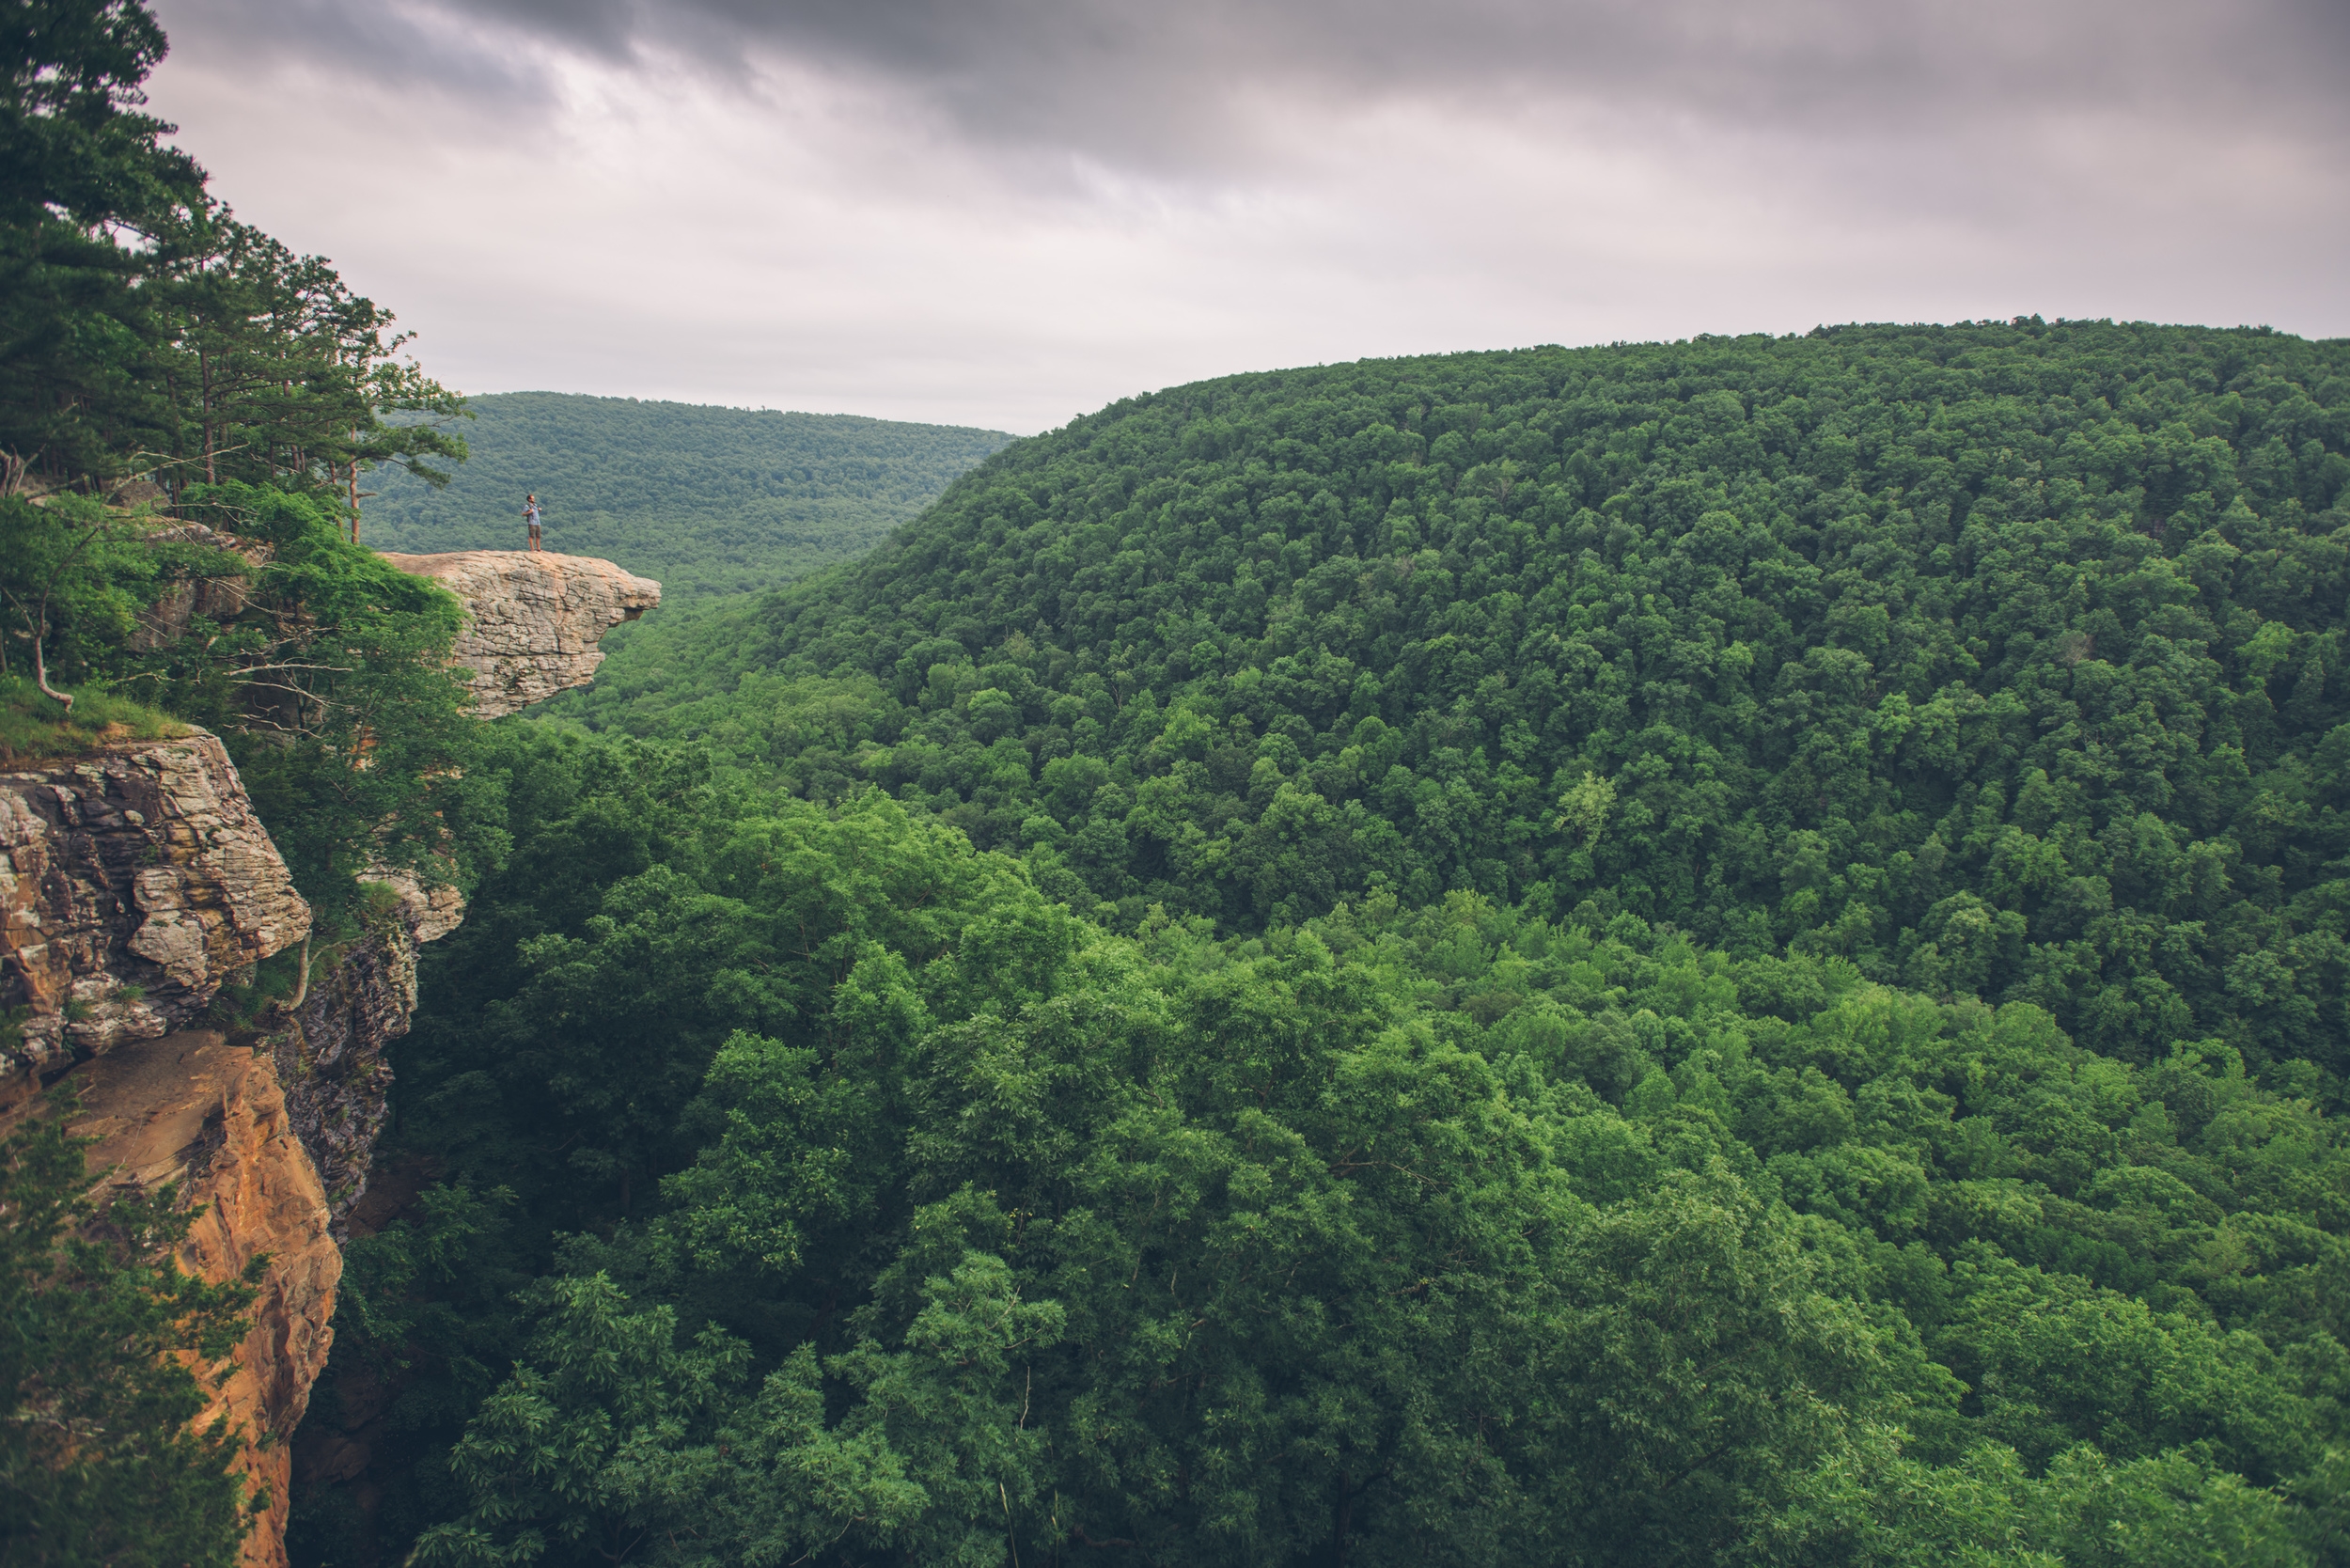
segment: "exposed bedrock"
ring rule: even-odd
[[[329,1232],[329,1208],[317,1171],[295,1132],[270,1053],[229,1043],[216,1031],[189,1031],[125,1043],[73,1069],[82,1102],[74,1130],[98,1139],[86,1157],[116,1189],[179,1183],[182,1201],[200,1210],[180,1254],[183,1266],[212,1283],[237,1278],[256,1256],[267,1255],[247,1336],[197,1426],[223,1415],[242,1438],[242,1467],[270,1498],[242,1551],[243,1568],[284,1568],[291,1443],[332,1344],[331,1320],[343,1261]]]
[[[399,896],[390,909],[372,917],[366,934],[342,949],[332,964],[320,966],[300,1007],[284,1011],[266,1043],[285,1091],[291,1124],[315,1163],[338,1239],[344,1217],[366,1192],[374,1145],[386,1119],[393,1074],[384,1055],[388,1044],[407,1034],[417,999],[417,949],[455,929],[463,917],[463,902],[452,886],[424,887],[413,874],[399,870],[375,877]]]
[[[661,586],[602,559],[544,553],[479,550],[425,555],[384,553],[383,557],[401,570],[438,581],[464,604],[469,623],[455,642],[454,658],[471,671],[477,716],[494,719],[589,682],[604,656],[597,643],[612,627],[637,618],[659,603]]]
[[[314,951],[301,1001],[274,1005],[254,1031],[228,1038],[197,1026],[226,981],[309,935],[312,917],[218,739],[196,730],[0,773],[0,1113],[70,1070],[82,1092],[79,1128],[100,1138],[89,1157],[118,1184],[178,1183],[184,1202],[202,1206],[182,1262],[208,1279],[227,1279],[267,1254],[253,1327],[212,1408],[244,1435],[244,1466],[273,1500],[243,1550],[245,1568],[282,1568],[291,1439],[328,1353],[341,1262],[336,1237],[365,1189],[392,1078],[384,1048],[407,1032],[417,999],[417,948],[456,927],[463,906],[454,888],[386,870],[359,935]],[[455,656],[473,672],[478,715],[494,718],[589,681],[602,657],[598,638],[658,603],[659,586],[602,560],[540,554],[470,552],[387,559],[450,588],[469,616]],[[142,624],[148,642],[165,642],[241,581],[187,586]]]
[[[212,1408],[243,1435],[245,1469],[273,1497],[243,1555],[248,1568],[281,1565],[291,1435],[328,1352],[340,1262],[332,1227],[363,1192],[391,1077],[383,1052],[406,1030],[416,1000],[416,946],[454,929],[463,911],[453,886],[427,887],[407,871],[378,875],[394,896],[375,904],[359,937],[313,954],[313,976],[300,1006],[277,1009],[258,1036],[189,1029],[233,974],[304,940],[311,917],[217,738],[196,729],[179,739],[133,744],[0,775],[0,1001],[15,1023],[0,1103],[21,1103],[43,1083],[69,1073],[83,1097],[79,1130],[100,1137],[88,1159],[119,1185],[179,1182],[182,1201],[201,1209],[181,1261],[212,1281],[236,1277],[255,1255],[269,1256],[251,1330]]]
[[[217,738],[194,729],[182,738],[131,744],[94,755],[0,774],[0,1009],[21,1009],[19,1042],[0,1058],[7,1099],[17,1099],[73,1061],[128,1042],[161,1037],[199,1015],[229,975],[304,939],[311,916]]]

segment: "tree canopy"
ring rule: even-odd
[[[388,1550],[417,1534],[420,1563],[1052,1561],[1110,1547],[1183,1562],[2332,1562],[2342,1466],[2341,1278],[2350,1166],[2336,1114],[2256,1077],[2222,1041],[2182,1041],[2143,1065],[2087,1050],[2032,1003],[1938,999],[1879,984],[1834,955],[1731,957],[1626,913],[1596,928],[1460,890],[1416,911],[1383,893],[1253,938],[1155,910],[1130,937],[1077,918],[1012,861],[869,790],[835,807],[778,798],[669,751],[502,726],[494,765],[519,837],[462,930],[428,960],[426,1009],[402,1064],[401,1147],[439,1161],[446,1184],[416,1212],[353,1247],[338,1364],[379,1368],[400,1393],[371,1432]],[[304,1501],[301,1553],[343,1561],[366,1536],[330,1490]]]
[[[685,641],[682,680],[603,702],[604,735],[505,728],[477,765],[514,847],[440,952],[402,1071],[397,1146],[444,1175],[412,1215],[353,1248],[348,1356],[400,1390],[375,1435],[376,1540],[332,1487],[304,1501],[302,1549],[321,1560],[415,1544],[418,1561],[1044,1562],[1104,1552],[1182,1562],[2338,1563],[2343,1536],[2342,772],[2350,350],[2271,334],[2035,321],[1392,361],[1229,379],[1130,400],[990,458],[879,550]]]
[[[1128,400],[999,454],[871,557],[772,598],[762,638],[739,626],[701,651],[702,691],[603,715],[635,733],[703,737],[817,800],[872,783],[1038,865],[1049,886],[1129,928],[1152,902],[1258,932],[1383,889],[1414,907],[1463,889],[1598,925],[1625,911],[1739,956],[1791,950],[1845,957],[1876,981],[2038,1005],[2099,1051],[2144,1062],[2182,1037],[2220,1036],[2250,1058],[2350,1067],[2343,1004],[2344,537],[2350,470],[2350,349],[2263,332],[2027,321],[1389,361],[1230,378]]]

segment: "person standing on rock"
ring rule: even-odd
[[[527,549],[532,552],[543,551],[540,504],[536,501],[535,494],[526,494],[524,512],[527,532]]]

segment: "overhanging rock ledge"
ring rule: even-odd
[[[477,550],[420,555],[383,552],[384,558],[400,569],[439,582],[464,604],[469,620],[452,649],[455,661],[471,671],[478,718],[497,718],[590,682],[604,655],[597,643],[612,627],[636,619],[660,602],[661,586],[603,559],[539,552]]]

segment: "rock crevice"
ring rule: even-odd
[[[425,886],[409,871],[386,871],[373,878],[397,895],[391,906],[369,919],[368,930],[315,978],[302,1005],[282,1017],[266,1043],[283,1086],[290,1122],[316,1165],[338,1240],[345,1216],[366,1193],[374,1144],[388,1115],[388,1094],[394,1076],[384,1050],[407,1033],[417,1000],[417,949],[462,922],[463,902],[453,885]]]

